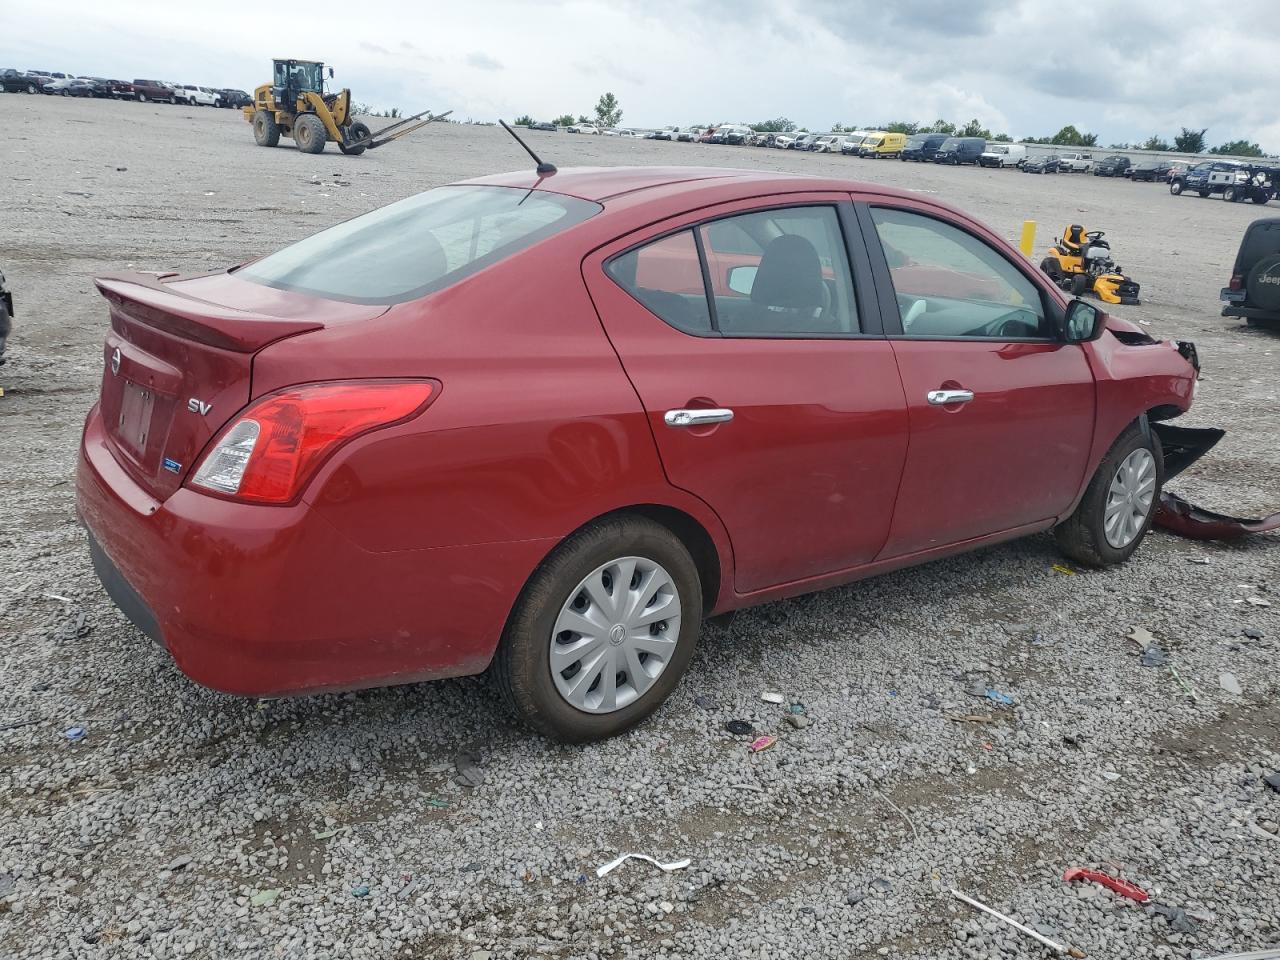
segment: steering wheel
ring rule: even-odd
[[[1086,233],[1086,238],[1093,242],[1099,240],[1106,234],[1102,231],[1092,231]]]

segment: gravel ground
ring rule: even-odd
[[[955,886],[1091,957],[1197,957],[1280,944],[1280,797],[1260,777],[1280,769],[1280,594],[1275,536],[1230,546],[1193,544],[1157,532],[1122,570],[1070,572],[1046,535],[748,612],[708,627],[687,678],[655,718],[624,738],[580,749],[549,745],[514,725],[483,678],[274,702],[233,699],[195,687],[108,603],[93,577],[74,517],[71,479],[81,421],[96,394],[106,313],[90,278],[118,268],[208,270],[275,248],[339,219],[442,182],[526,165],[519,148],[496,128],[439,126],[359,159],[256,148],[238,112],[16,96],[0,96],[6,160],[0,175],[0,259],[18,305],[0,418],[0,957],[795,957],[1038,957],[1048,950],[948,895]],[[1040,249],[1071,220],[1108,231],[1121,264],[1143,284],[1144,305],[1120,312],[1199,345],[1207,374],[1188,423],[1227,427],[1221,447],[1173,486],[1210,507],[1248,512],[1280,509],[1277,337],[1219,317],[1216,299],[1246,222],[1268,210],[1168,195],[1161,187],[1077,176],[1044,177],[755,150],[541,134],[534,145],[559,164],[698,163],[823,172],[900,184],[944,196],[1013,237],[1025,216],[1041,223]],[[1064,868],[1112,863],[1176,914],[1171,919],[1090,883],[1062,883]],[[594,870],[623,850],[693,862],[671,874],[634,860],[601,879]],[[754,756],[723,726],[738,717],[779,738],[775,749]],[[1127,630],[1149,629],[1176,669],[1143,667]],[[808,726],[794,727],[759,695],[771,689],[804,706]],[[459,754],[484,779],[472,788],[457,783]],[[1011,707],[973,695],[989,688],[1011,696]]]

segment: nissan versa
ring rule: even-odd
[[[1147,533],[1164,474],[1159,424],[1190,407],[1197,375],[1190,346],[1161,341],[1062,292],[1011,247],[966,214],[916,194],[851,182],[739,171],[646,167],[509,174],[428,190],[233,269],[193,278],[117,275],[97,280],[110,312],[100,399],[86,421],[76,483],[96,573],[117,605],[194,680],[222,691],[266,697],[490,672],[517,714],[539,731],[570,742],[609,737],[651,714],[681,679],[705,617],[1053,528],[1066,555],[1090,566],[1124,562]]]

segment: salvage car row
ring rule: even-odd
[[[77,77],[59,72],[27,71],[6,68],[0,71],[0,88],[9,93],[43,94],[92,98],[164,102],[194,106],[241,107],[252,103],[252,98],[245,91],[228,88],[215,88],[139,78],[129,82],[98,77]]]

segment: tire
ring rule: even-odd
[[[1144,432],[1137,423],[1132,423],[1116,441],[1103,459],[1073,514],[1053,531],[1059,547],[1071,559],[1086,566],[1103,567],[1124,562],[1135,552],[1149,530],[1158,504],[1164,476],[1164,469],[1159,439],[1149,430]],[[1109,541],[1106,526],[1108,502],[1121,468],[1138,451],[1146,451],[1149,459],[1142,474],[1153,482],[1149,487],[1143,487],[1147,513],[1134,535],[1120,547]]]
[[[1051,257],[1046,257],[1041,261],[1040,268],[1056,285],[1059,285],[1062,277],[1061,270],[1058,261]]]
[[[1183,192],[1183,183],[1179,180],[1171,180],[1169,186],[1169,190],[1172,195],[1177,196]]]
[[[30,83],[27,85],[26,92],[30,95],[40,92],[35,84]]]
[[[1078,297],[1085,295],[1088,285],[1088,279],[1082,274],[1076,274],[1072,276],[1070,284],[1070,291],[1073,296]]]
[[[347,130],[349,138],[354,141],[359,141],[369,136],[370,131],[367,125],[360,121],[357,121],[350,124]],[[358,156],[362,154],[368,149],[367,145],[355,147],[347,147],[340,143],[339,147],[342,153],[347,155]]]
[[[252,123],[255,141],[259,146],[268,147],[274,147],[278,145],[280,137],[280,131],[277,123],[270,112],[261,109],[255,112]]]
[[[1258,205],[1265,205],[1272,199],[1271,195],[1265,191],[1264,191],[1253,194],[1252,201]]]
[[[297,148],[302,152],[310,154],[317,154],[323,151],[327,140],[327,133],[322,120],[316,114],[300,114],[295,118],[293,133]]]
[[[142,103],[146,103],[148,99],[145,93],[139,92],[137,96],[138,101]]]
[[[702,594],[698,571],[686,547],[669,529],[640,516],[620,514],[592,524],[563,542],[533,574],[521,594],[510,617],[492,667],[492,677],[508,704],[522,721],[549,738],[570,743],[584,743],[614,736],[646,718],[668,697],[683,675],[696,646],[702,615]],[[579,709],[560,692],[551,663],[552,649],[562,643],[553,633],[564,610],[585,592],[579,590],[585,579],[604,576],[609,565],[624,558],[639,558],[641,563],[655,564],[666,572],[679,602],[679,627],[666,664],[643,692],[620,708],[608,712]],[[603,649],[608,657],[623,656],[611,629]],[[598,690],[610,666],[606,663],[588,691]],[[566,670],[583,667],[569,662]]]
[[[1201,198],[1208,198],[1210,195],[1210,191],[1206,190],[1199,190],[1198,193]]]
[[[1245,284],[1249,304],[1263,310],[1280,312],[1280,254],[1272,254],[1259,259],[1248,272]]]
[[[67,88],[63,88],[60,92],[62,97],[69,97],[70,93]]]

